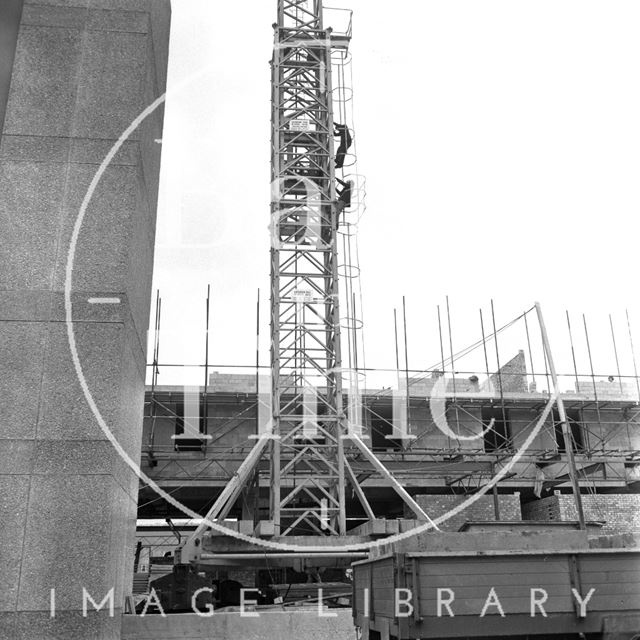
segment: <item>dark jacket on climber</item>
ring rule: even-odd
[[[352,180],[344,181],[336,177],[337,182],[342,186],[342,189],[337,192],[338,198],[336,204],[336,227],[339,223],[339,218],[343,211],[351,206],[352,196],[352,192],[354,184]]]
[[[334,126],[335,130],[334,134],[340,137],[340,143],[336,153],[335,164],[336,168],[343,168],[347,151],[351,147],[353,140],[349,129],[346,125],[335,123]]]

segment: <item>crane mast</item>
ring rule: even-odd
[[[271,320],[272,439],[270,445],[270,516],[279,535],[314,533],[342,535],[346,533],[344,447],[345,422],[342,387],[338,277],[336,183],[334,160],[334,135],[331,48],[345,45],[343,40],[332,41],[331,30],[324,29],[322,0],[279,0],[272,67]]]
[[[343,406],[343,374],[340,341],[339,279],[337,241],[339,215],[349,206],[343,192],[337,193],[335,138],[341,127],[333,120],[332,53],[341,50],[338,56],[343,61],[350,38],[350,32],[335,34],[323,25],[322,0],[278,0],[278,22],[274,25],[275,37],[272,67],[271,210],[271,317],[270,321],[271,387],[271,419],[259,426],[256,444],[217,498],[198,528],[176,548],[175,564],[201,564],[209,561],[202,547],[216,545],[209,535],[209,521],[224,521],[250,480],[259,470],[262,459],[269,458],[269,520],[263,536],[346,535],[345,472],[369,519],[376,518],[345,457],[345,446],[354,431]],[[350,141],[336,152],[344,155]],[[365,445],[356,438],[355,443],[361,450]],[[365,457],[374,456],[365,449]]]

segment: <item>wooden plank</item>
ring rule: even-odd
[[[582,571],[583,582],[585,583],[599,584],[612,582],[623,583],[632,583],[636,582],[640,583],[640,571],[628,571],[624,572],[604,571],[596,572]]]
[[[355,601],[358,605],[358,609],[362,610],[364,599],[364,590],[368,588],[370,583],[370,567],[363,567],[353,574],[355,598]]]
[[[471,615],[478,618],[487,600],[488,592],[479,598],[456,598],[451,604],[451,608],[455,615]],[[530,615],[530,597],[509,597],[496,591],[498,597],[507,618],[510,614],[526,613]],[[561,598],[557,597],[551,598],[544,604],[544,608],[547,613],[573,613],[573,598],[567,596]],[[437,612],[437,599],[422,600],[422,613],[425,618],[435,616]],[[486,615],[499,615],[495,606],[489,606]]]
[[[376,599],[375,602],[375,614],[376,618],[382,616],[390,618],[394,617],[395,613],[394,614],[395,603],[390,601],[383,601],[381,602]]]
[[[445,575],[449,576],[453,574],[466,575],[486,575],[491,574],[500,575],[506,573],[537,573],[541,574],[556,573],[568,573],[568,562],[567,558],[560,560],[556,559],[546,561],[542,558],[534,560],[528,558],[520,561],[499,561],[479,559],[472,561],[465,561],[421,562],[420,571],[426,576]]]
[[[523,550],[519,549],[507,550],[472,550],[448,551],[407,552],[407,558],[465,558],[512,557],[563,556],[574,554],[578,555],[581,557],[587,557],[605,555],[616,555],[621,557],[628,556],[637,556],[636,562],[640,562],[640,551],[636,548],[605,548],[603,549],[533,549]],[[627,558],[628,563],[633,559]]]
[[[562,572],[544,573],[532,573],[512,574],[508,573],[492,574],[473,574],[471,578],[469,574],[454,574],[448,575],[426,576],[421,573],[421,588],[452,587],[450,588],[469,586],[472,579],[485,584],[489,583],[497,588],[497,586],[519,584],[526,586],[536,586],[543,583],[546,585],[569,585],[569,578],[567,574]]]
[[[450,587],[455,595],[456,599],[467,599],[477,597],[485,598],[493,586],[500,599],[501,594],[511,597],[523,597],[530,598],[531,590],[535,588],[541,588],[546,590],[549,595],[549,598],[571,596],[571,588],[568,581],[562,585],[548,585],[544,583],[539,583],[535,585],[520,585],[516,584],[497,586],[490,583],[483,584],[471,585],[464,587]],[[430,588],[421,588],[419,593],[420,599],[433,600],[437,599],[437,587]]]
[[[640,557],[635,559],[623,556],[621,557],[608,555],[610,556],[580,556],[581,566],[581,572],[600,571],[620,572],[631,571],[640,571]]]
[[[575,614],[571,611],[552,615],[546,618],[540,614],[531,619],[529,613],[509,614],[504,618],[492,615],[481,618],[476,614],[472,616],[461,615],[454,617],[428,618],[421,627],[414,627],[405,638],[424,638],[456,638],[463,639],[471,637],[497,640],[504,637],[555,638],[559,637],[577,638]],[[595,638],[601,638],[602,616],[594,615],[580,623],[581,631],[586,634],[593,633]]]
[[[640,594],[640,583],[620,583],[616,582],[604,583],[587,583],[584,579],[583,582],[582,592],[586,594],[591,588],[595,588],[597,596],[616,595],[623,595]]]
[[[394,616],[395,606],[395,582],[394,561],[393,557],[385,559],[378,563],[371,565],[371,601],[375,616],[380,615],[390,617]]]
[[[640,600],[639,596],[609,595],[600,596],[596,592],[590,600],[587,606],[588,611],[638,611],[640,608]]]
[[[390,553],[371,559],[366,559],[357,561],[351,564],[353,566],[374,565],[389,559],[393,560],[394,554]]]
[[[374,566],[372,574],[375,585],[384,586],[390,585],[393,588],[394,582],[394,576],[393,567],[378,567]]]

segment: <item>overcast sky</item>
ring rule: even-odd
[[[437,309],[450,296],[455,352],[481,336],[477,310],[482,306],[490,323],[490,300],[494,298],[499,326],[540,300],[563,371],[569,369],[565,308],[571,312],[580,369],[588,367],[581,314],[586,311],[598,373],[615,373],[608,313],[613,314],[623,373],[632,373],[625,309],[629,309],[636,339],[640,345],[640,306],[637,295],[640,152],[639,5],[636,0],[395,0],[335,0],[330,4],[353,9],[354,125],[358,156],[357,172],[367,178],[366,211],[359,228],[367,367],[395,366],[393,311],[407,298],[409,366],[419,370],[440,360]],[[249,0],[240,4],[215,0],[174,0],[168,89],[209,64],[211,70],[167,101],[154,282],[163,299],[161,362],[196,363],[204,361],[204,305],[207,283],[212,285],[211,363],[251,365],[255,359],[255,307],[258,287],[262,293],[262,364],[268,364],[270,61],[277,0]],[[527,347],[521,333],[505,346],[505,357]]]

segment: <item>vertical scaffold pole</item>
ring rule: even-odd
[[[569,474],[572,486],[575,504],[578,516],[579,524],[581,530],[585,530],[586,526],[579,484],[578,482],[573,449],[573,444],[562,395],[560,391],[558,379],[551,350],[548,336],[540,304],[536,301],[535,305],[540,327],[545,352],[556,397],[556,402],[561,423],[563,436],[569,469]]]
[[[201,430],[206,436],[208,433],[208,395],[209,373],[209,343],[210,321],[210,301],[211,287],[209,284],[207,288],[206,309],[205,332],[205,353],[204,376],[203,398],[202,417],[203,424]],[[203,448],[206,448],[206,439],[203,443]]]

